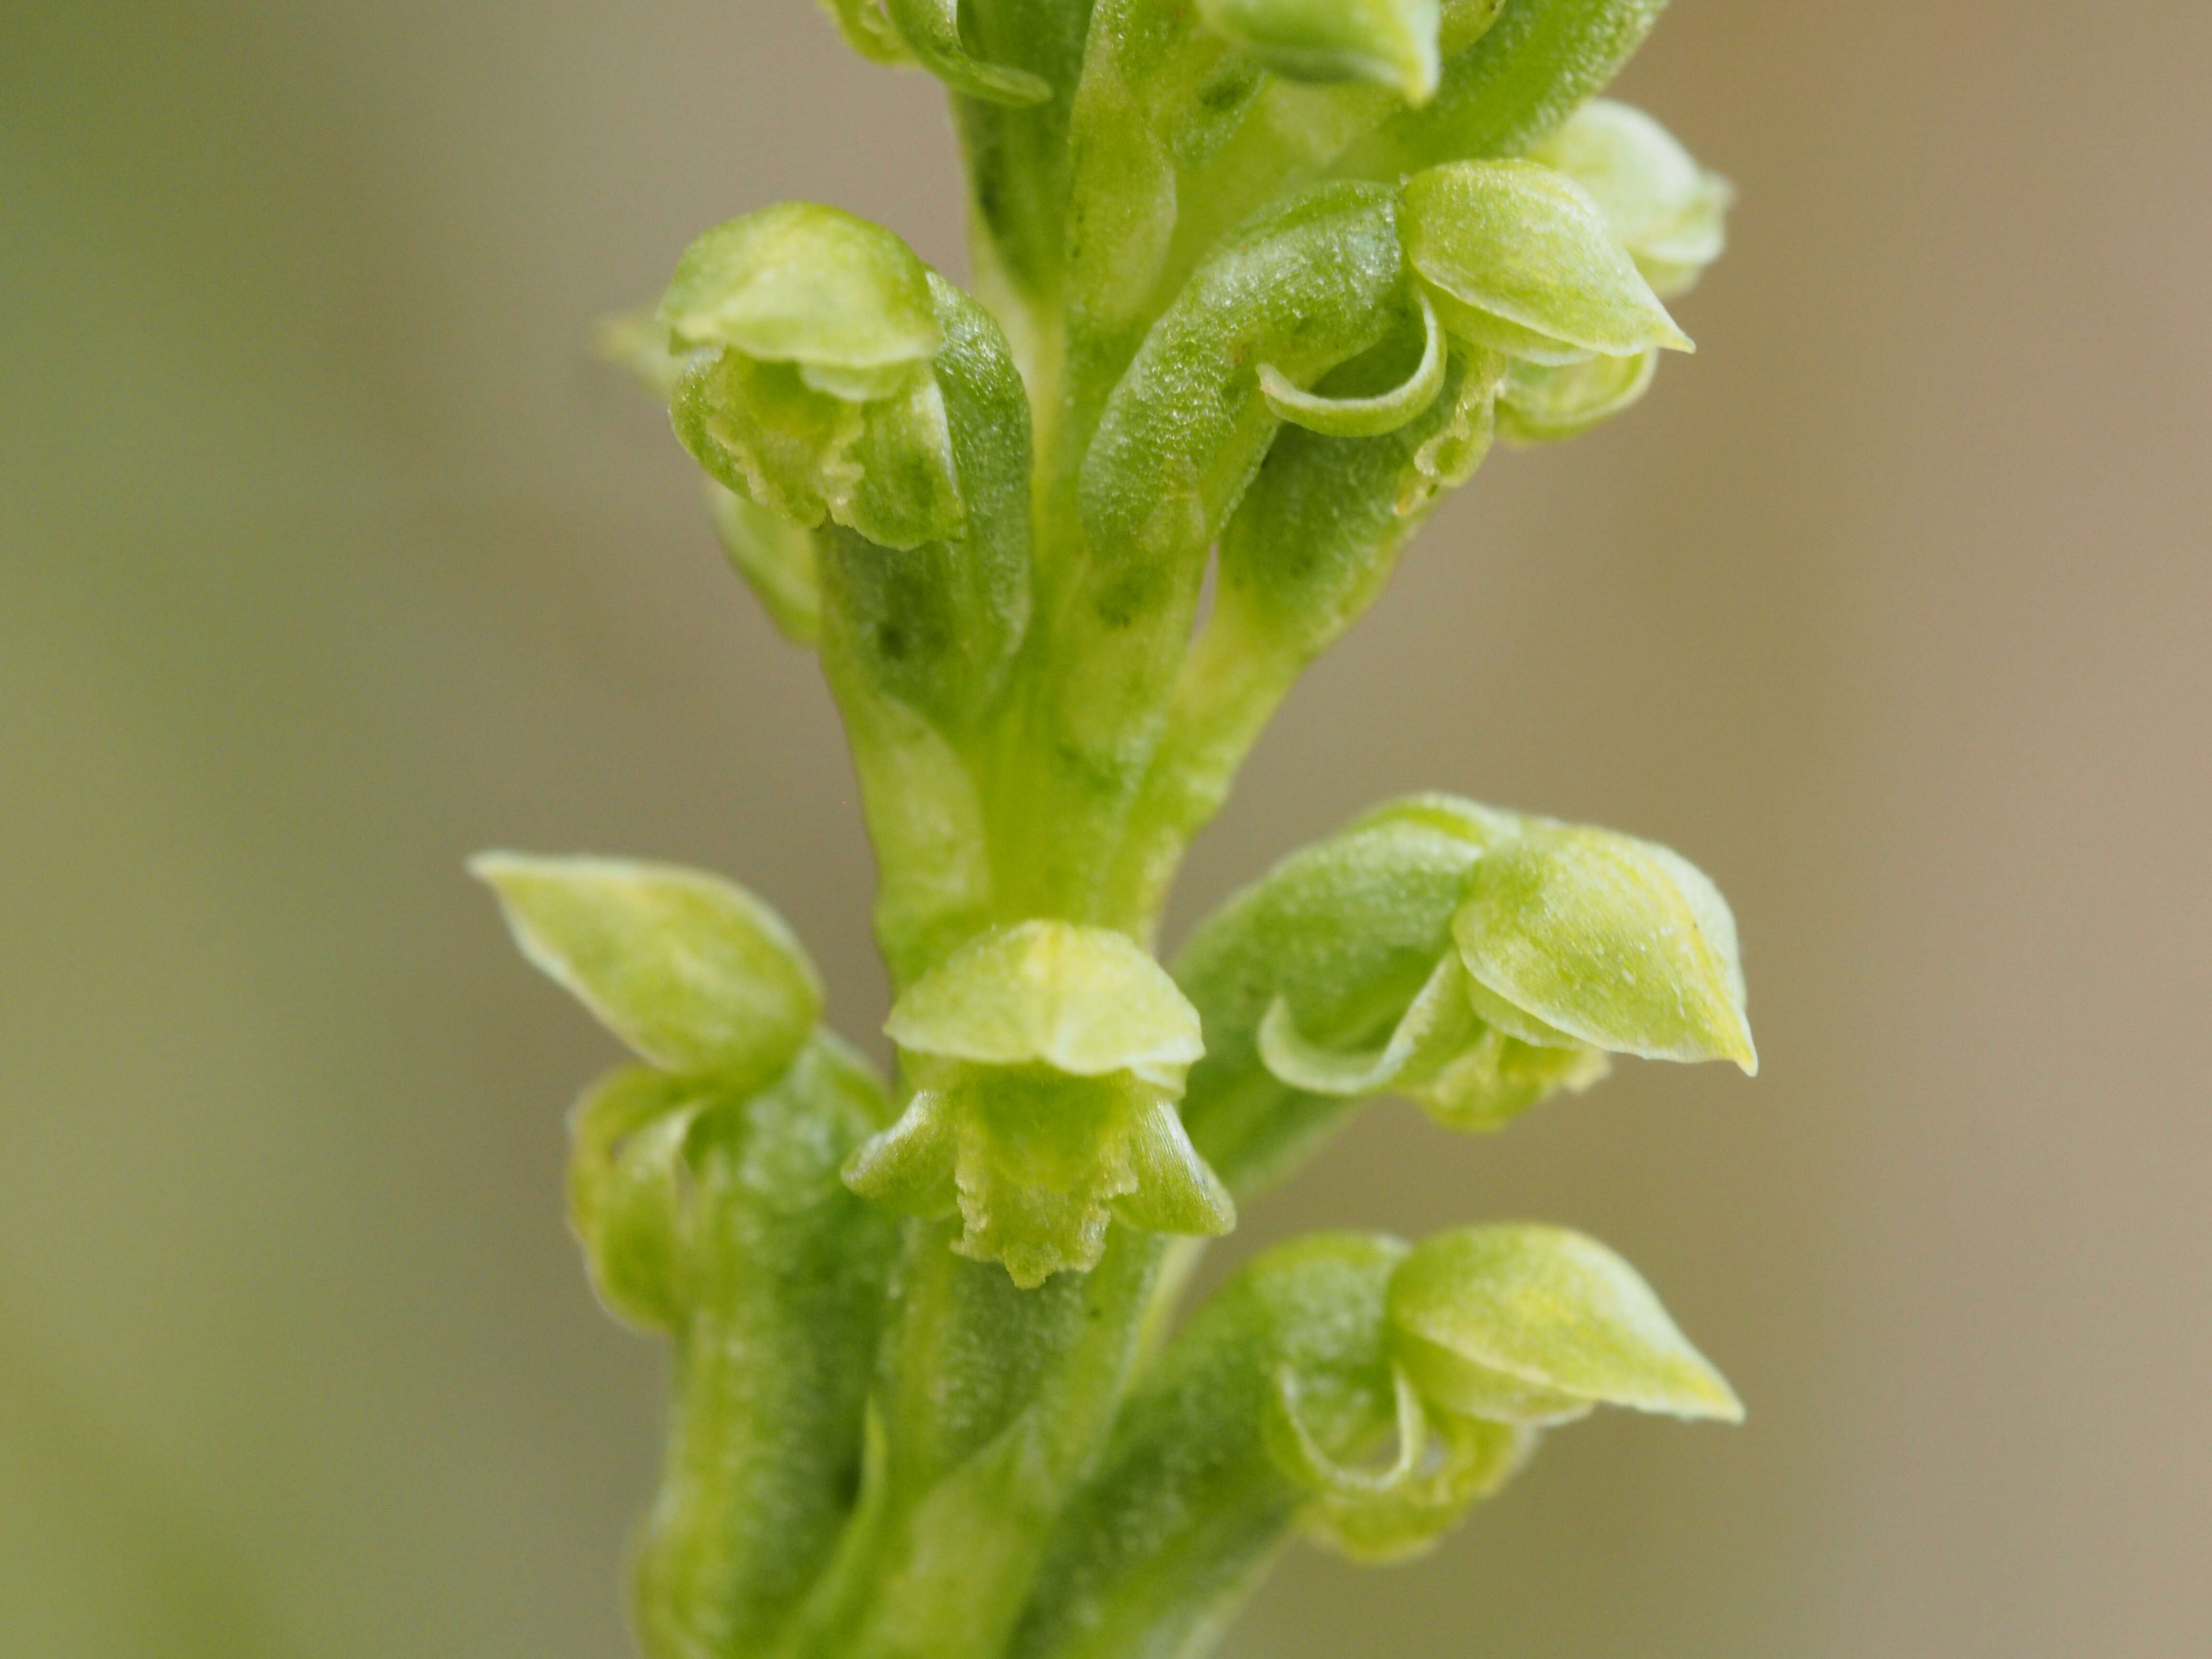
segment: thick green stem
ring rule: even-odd
[[[882,1395],[884,1443],[865,1504],[865,1570],[836,1572],[805,1618],[793,1659],[970,1659],[997,1652],[1025,1604],[1050,1525],[1093,1468],[1113,1425],[1133,1364],[1164,1243],[1158,1236],[1116,1226],[1101,1265],[1088,1274],[1060,1274],[1035,1291],[1015,1289],[1003,1268],[955,1256],[949,1224],[912,1224],[895,1297]]]

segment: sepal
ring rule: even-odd
[[[1497,415],[1499,430],[1512,442],[1527,445],[1562,441],[1578,435],[1638,402],[1655,378],[1659,353],[1656,349],[1632,356],[1595,356],[1577,363],[1554,366],[1516,360],[1498,395]]]
[[[726,556],[758,599],[779,631],[795,644],[813,645],[820,639],[823,604],[821,574],[814,534],[802,526],[710,478],[706,483],[711,520]]]
[[[1686,292],[1724,249],[1726,214],[1734,193],[1725,179],[1702,167],[1660,123],[1630,105],[1595,98],[1532,152],[1532,157],[1571,178],[1595,200],[1652,289],[1664,300]]]
[[[1279,1468],[1311,1496],[1298,1517],[1305,1534],[1358,1562],[1382,1564],[1425,1553],[1477,1502],[1495,1493],[1526,1462],[1538,1437],[1533,1430],[1449,1413],[1432,1416],[1404,1370],[1393,1367],[1396,1451],[1389,1465],[1379,1469],[1346,1464],[1331,1457],[1315,1439],[1300,1413],[1297,1374],[1287,1366],[1279,1372],[1267,1419],[1267,1446]]]
[[[1392,1276],[1388,1299],[1390,1353],[1430,1406],[1440,1412],[1528,1427],[1571,1420],[1601,1404],[1694,1419],[1741,1421],[1741,1406],[1723,1379],[1680,1333],[1646,1282],[1621,1258],[1595,1241],[1560,1228],[1514,1224],[1468,1228],[1436,1236],[1418,1247]]]
[[[1289,79],[1327,83],[1353,79],[1394,88],[1409,105],[1421,105],[1434,93],[1440,71],[1438,0],[1199,0],[1198,12],[1206,26],[1270,70]]]
[[[1123,935],[1061,922],[1034,921],[988,933],[957,951],[901,997],[885,1029],[901,1046],[916,1090],[898,1121],[856,1150],[844,1173],[853,1190],[901,1212],[931,1218],[959,1213],[963,1229],[955,1249],[974,1260],[1002,1262],[1017,1285],[1033,1287],[1054,1273],[1096,1266],[1113,1219],[1154,1231],[1212,1237],[1234,1226],[1234,1203],[1188,1140],[1175,1108],[1187,1069],[1202,1053],[1197,1015],[1163,970]]]
[[[669,1071],[714,1079],[727,1088],[757,1087],[781,1073],[798,1053],[822,1011],[819,975],[795,937],[769,906],[732,882],[677,866],[592,858],[544,858],[488,852],[471,860],[471,870],[495,890],[519,946],[529,961],[576,995],[604,1024],[644,1058]]]
[[[1666,848],[1599,829],[1533,822],[1523,834],[1486,854],[1469,876],[1466,896],[1453,921],[1453,934],[1477,1012],[1509,1035],[1538,1046],[1588,1046],[1648,1058],[1692,1061],[1727,1059],[1754,1075],[1759,1063],[1745,1009],[1745,989],[1735,921],[1723,896],[1703,873]]]
[[[656,312],[679,350],[707,347],[732,348],[753,359],[796,364],[817,389],[858,398],[883,395],[905,367],[933,358],[942,343],[928,287],[927,266],[894,234],[839,209],[784,202],[728,222],[700,235],[684,252]]]
[[[1407,256],[1454,333],[1471,342],[1540,363],[1570,364],[1594,356],[1637,356],[1653,347],[1693,349],[1617,240],[1599,206],[1572,181],[1550,168],[1526,161],[1455,162],[1414,175],[1403,187],[1402,222]]]
[[[706,1102],[697,1082],[641,1067],[623,1070],[603,1079],[579,1103],[571,1117],[571,1151],[568,1182],[569,1225],[582,1249],[593,1288],[605,1309],[635,1329],[670,1330],[679,1325],[686,1299],[682,1229],[684,1141]]]

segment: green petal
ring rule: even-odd
[[[1581,1094],[1609,1074],[1610,1062],[1603,1053],[1584,1047],[1564,1048],[1528,1044],[1492,1027],[1425,1080],[1404,1085],[1401,1091],[1443,1127],[1468,1133],[1496,1131],[1560,1091]]]
[[[1237,1214],[1232,1198],[1192,1145],[1171,1101],[1158,1097],[1131,1103],[1125,1121],[1127,1162],[1137,1185],[1114,1204],[1117,1218],[1147,1231],[1185,1237],[1209,1237],[1224,1236],[1235,1228]]]
[[[495,888],[524,956],[578,997],[609,1029],[645,1058],[672,1071],[713,1076],[733,1086],[766,1082],[785,1070],[822,1012],[822,992],[817,971],[790,930],[765,904],[733,883],[679,867],[591,858],[541,858],[490,852],[471,860],[471,871]]]
[[[954,1176],[959,1151],[954,1108],[943,1094],[927,1090],[916,1091],[896,1121],[854,1149],[843,1168],[843,1182],[851,1190],[896,1212],[931,1219],[953,1213],[957,1200]]]
[[[1595,200],[1654,289],[1664,296],[1684,291],[1723,251],[1725,240],[1724,217],[1733,191],[1723,179],[1702,168],[1660,124],[1632,106],[1598,98],[1586,105],[1533,153],[1533,157],[1569,176]]]
[[[671,404],[672,423],[686,448],[715,481],[802,527],[812,529],[832,518],[882,546],[904,550],[957,533],[965,517],[945,404],[939,385],[922,364],[907,367],[896,394],[869,402],[853,402],[817,388],[792,364],[760,361],[733,350],[694,356],[679,378]]]
[[[884,1029],[906,1051],[1001,1066],[1039,1063],[1071,1076],[1092,1077],[1125,1070],[1158,1084],[1180,1085],[1183,1073],[1204,1054],[1198,1013],[1163,969],[1124,934],[1054,921],[1034,921],[989,932],[964,945],[898,999]]]
[[[1595,1240],[1559,1228],[1501,1224],[1439,1234],[1416,1248],[1390,1281],[1389,1307],[1394,1353],[1431,1407],[1442,1411],[1509,1423],[1560,1422],[1603,1403],[1691,1419],[1741,1421],[1742,1407],[1723,1379],[1681,1334],[1645,1281],[1621,1258]]]
[[[1412,106],[1425,102],[1436,88],[1440,70],[1438,0],[1199,0],[1199,13],[1206,27],[1287,79],[1322,82],[1362,79],[1394,88]]]
[[[1452,931],[1474,986],[1470,1000],[1486,1020],[1528,1042],[1561,1046],[1581,1043],[1616,1053],[1689,1061],[1729,1059],[1754,1074],[1758,1061],[1744,1006],[1744,990],[1734,921],[1719,893],[1702,873],[1665,848],[1596,829],[1547,824],[1486,854],[1472,872]]]
[[[1573,365],[1547,366],[1524,361],[1516,362],[1501,389],[1497,405],[1498,428],[1511,441],[1524,444],[1559,441],[1576,436],[1639,401],[1656,374],[1658,354],[1655,349],[1635,356],[1597,356]]]
[[[1301,1091],[1349,1097],[1370,1097],[1395,1085],[1431,1077],[1479,1038],[1482,1031],[1466,996],[1466,970],[1449,952],[1406,1010],[1382,1049],[1358,1052],[1332,1051],[1308,1042],[1298,1032],[1287,1002],[1278,997],[1261,1024],[1257,1039],[1262,1062],[1279,1080]]]
[[[890,231],[838,209],[786,202],[722,224],[700,236],[683,256],[657,313],[681,346],[728,346],[756,359],[808,364],[824,370],[867,371],[927,360],[938,350],[940,340],[924,263]]]
[[[572,1115],[568,1204],[570,1226],[582,1247],[594,1288],[605,1307],[623,1322],[641,1329],[672,1329],[683,1309],[682,1187],[680,1166],[684,1139],[706,1100],[696,1082],[642,1068],[629,1068],[604,1079],[580,1101]]]
[[[1424,294],[1418,295],[1425,328],[1424,354],[1412,374],[1400,386],[1370,396],[1351,398],[1326,396],[1302,389],[1270,363],[1260,368],[1260,388],[1268,405],[1278,416],[1304,429],[1329,436],[1376,437],[1401,429],[1428,410],[1444,386],[1448,364],[1448,339],[1433,305]]]
[[[1301,1415],[1296,1373],[1286,1366],[1280,1371],[1267,1425],[1267,1444],[1279,1466],[1314,1495],[1299,1517],[1306,1534],[1358,1562],[1381,1563],[1406,1559],[1430,1550],[1472,1504],[1493,1493],[1525,1463],[1537,1437],[1527,1429],[1452,1414],[1433,1420],[1403,1370],[1393,1370],[1397,1406],[1397,1453],[1390,1464],[1379,1471],[1348,1467],[1330,1458],[1310,1435]]]
[[[1476,343],[1541,362],[1571,362],[1592,355],[1632,356],[1653,347],[1693,349],[1617,240],[1595,203],[1572,182],[1549,168],[1523,161],[1455,162],[1417,174],[1404,185],[1401,220],[1407,258],[1429,286],[1448,326]]]

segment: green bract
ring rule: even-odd
[[[1733,1420],[1737,1401],[1626,1264],[1582,1236],[1540,1226],[1472,1226],[1420,1243],[1332,1232],[1267,1251],[1179,1320],[1202,1245],[1383,1094],[1456,1131],[1498,1132],[1543,1100],[1592,1088],[1618,1055],[1755,1065],[1734,918],[1710,880],[1663,847],[1437,793],[1389,800],[1280,862],[1204,918],[1164,969],[1153,946],[1177,868],[1298,676],[1373,605],[1420,526],[1494,447],[1567,439],[1636,404],[1684,335],[1666,308],[1721,252],[1729,190],[1644,114],[1596,96],[1656,20],[1656,0],[822,0],[859,53],[945,83],[969,174],[975,293],[963,292],[886,229],[823,205],[761,206],[705,233],[681,256],[659,307],[606,325],[599,343],[668,408],[726,554],[786,638],[814,651],[842,718],[879,879],[872,922],[891,981],[890,1083],[821,1024],[823,991],[805,953],[757,899],[703,873],[595,859],[481,858],[521,946],[645,1061],[603,1079],[573,1115],[569,1218],[605,1308],[672,1346],[665,1476],[636,1551],[635,1625],[649,1659],[1199,1659],[1280,1550],[1299,1534],[1364,1562],[1419,1553],[1525,1464],[1543,1431],[1602,1404]]]

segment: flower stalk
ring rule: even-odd
[[[1655,0],[833,0],[829,17],[866,59],[933,74],[948,88],[972,185],[975,292],[963,291],[879,226],[807,203],[756,207],[695,242],[657,307],[609,326],[605,343],[668,407],[729,557],[787,639],[816,652],[846,723],[880,879],[874,926],[895,986],[890,1080],[823,1026],[820,980],[789,930],[741,888],[671,866],[493,854],[478,860],[525,951],[635,1052],[574,1115],[570,1215],[599,1296],[619,1319],[668,1338],[676,1361],[666,1475],[637,1552],[637,1633],[652,1659],[1092,1659],[1202,1653],[1294,1535],[1377,1562],[1423,1550],[1524,1464],[1542,1433],[1601,1404],[1732,1421],[1741,1407],[1632,1270],[1596,1242],[1553,1228],[1474,1226],[1425,1241],[1327,1234],[1262,1255],[1179,1325],[1175,1305],[1198,1249],[1377,1096],[1400,1095],[1451,1131],[1494,1133],[1547,1099],[1589,1089],[1618,1056],[1755,1066],[1734,920],[1710,880],[1663,847],[1437,794],[1385,804],[1235,894],[1163,965],[1155,934],[1177,866],[1298,675],[1371,605],[1419,526],[1493,448],[1570,438],[1636,403],[1685,336],[1667,307],[1721,251],[1729,190],[1646,115],[1595,96],[1656,18]]]

